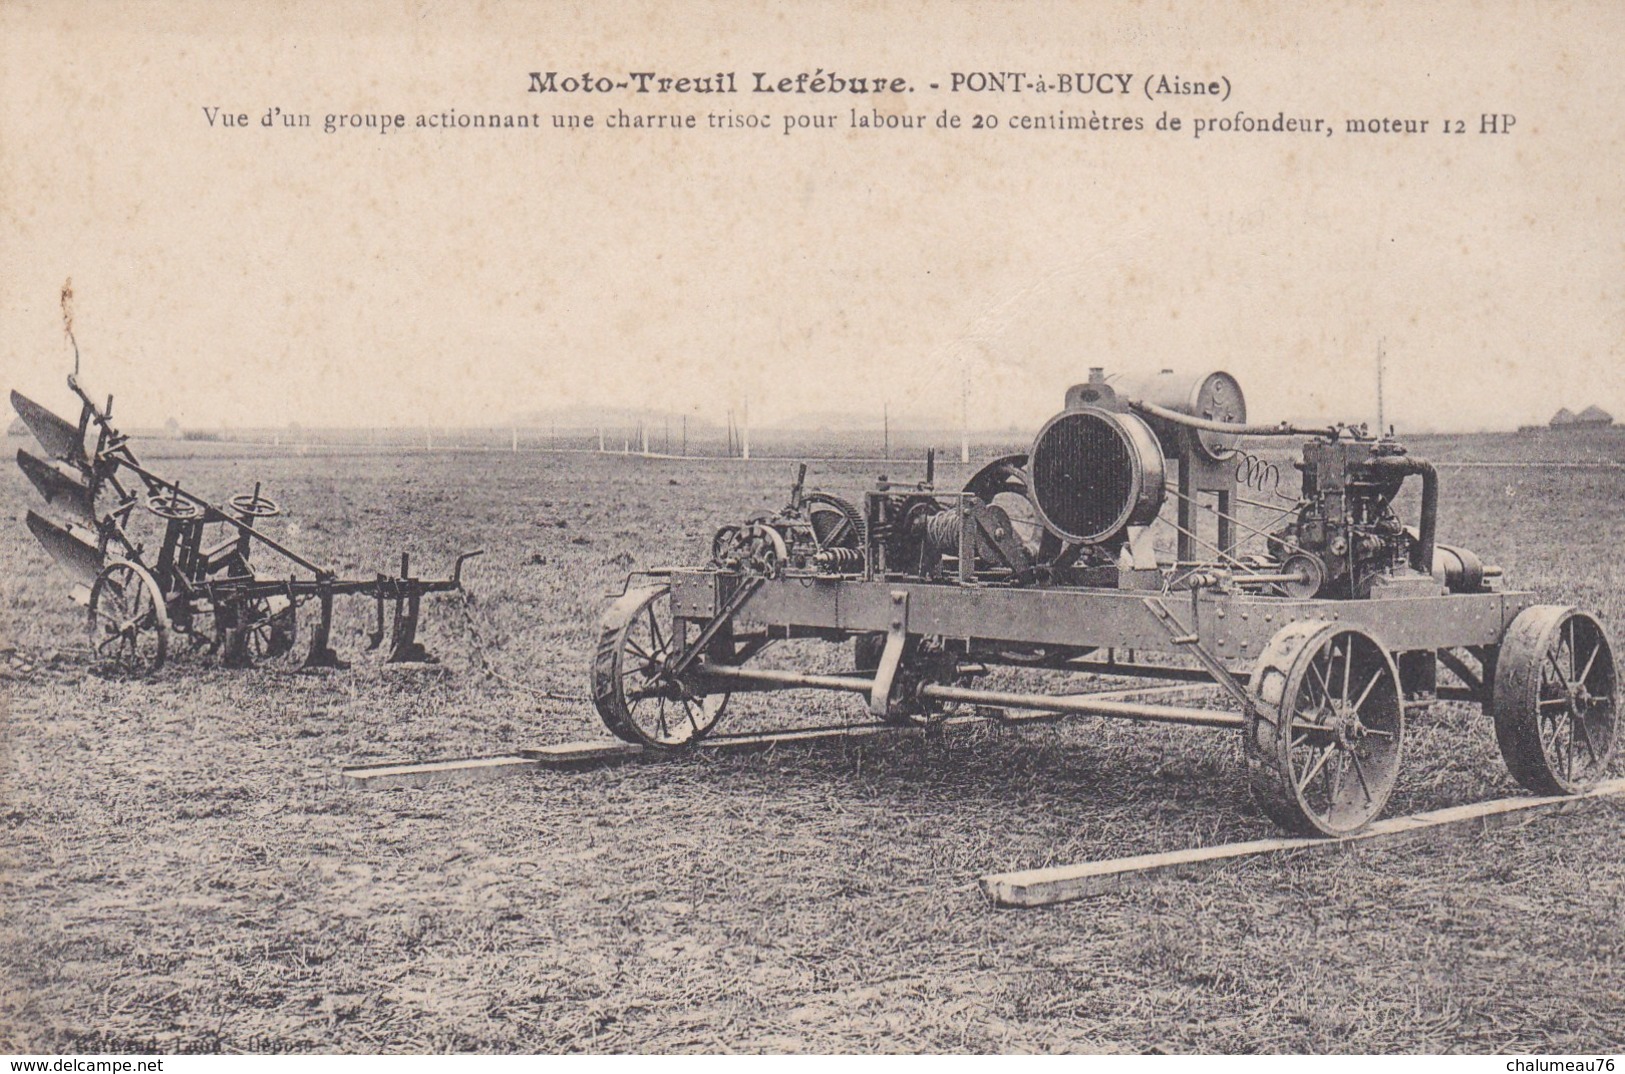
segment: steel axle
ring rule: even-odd
[[[1093,698],[1088,695],[1049,695],[996,691],[929,683],[918,688],[919,698],[930,701],[955,702],[1010,709],[1043,710],[1163,723],[1234,729],[1243,725],[1243,717],[1231,712]],[[703,677],[732,690],[815,689],[867,694],[874,690],[874,679],[866,677],[811,674],[788,671],[705,665]]]

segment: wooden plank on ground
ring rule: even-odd
[[[1500,799],[1379,821],[1355,836],[1339,839],[1283,837],[984,876],[980,880],[983,890],[996,905],[1021,908],[1047,906],[1128,888],[1155,879],[1204,873],[1245,858],[1282,851],[1346,848],[1376,841],[1408,841],[1472,835],[1522,821],[1541,811],[1563,811],[1588,801],[1625,793],[1624,778],[1607,781],[1580,795]]]
[[[368,788],[418,786],[432,783],[485,781],[537,768],[536,762],[525,756],[504,756],[440,760],[436,761],[355,766],[343,769],[340,775],[347,784]]]
[[[579,741],[519,750],[520,755],[530,760],[536,767],[566,767],[595,765],[615,762],[641,756],[645,751],[642,746],[617,740],[606,739]]]

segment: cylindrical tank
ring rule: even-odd
[[[1226,372],[1216,371],[1192,375],[1165,369],[1156,374],[1138,378],[1123,377],[1116,385],[1118,395],[1137,402],[1145,402],[1192,417],[1225,423],[1244,424],[1246,420],[1245,397],[1236,379]],[[1170,455],[1183,439],[1212,460],[1222,460],[1234,452],[1236,438],[1220,432],[1191,429],[1149,416],[1148,421]]]
[[[1486,569],[1481,559],[1471,551],[1453,546],[1436,545],[1433,551],[1432,564],[1432,576],[1452,593],[1468,593],[1485,591]]]

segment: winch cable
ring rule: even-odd
[[[460,590],[462,612],[471,642],[469,648],[472,659],[488,677],[505,686],[514,693],[530,697],[536,700],[585,704],[590,704],[592,699],[586,692],[570,694],[544,689],[518,680],[499,671],[495,666],[490,656],[491,646],[475,615],[472,597],[468,591]]]

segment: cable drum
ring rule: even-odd
[[[1065,541],[1097,545],[1118,536],[1127,526],[1150,524],[1162,506],[1165,490],[1165,467],[1161,445],[1144,421],[1135,416],[1087,407],[1058,414],[1045,424],[1036,437],[1029,458],[1029,484],[1034,507],[1046,527]]]

